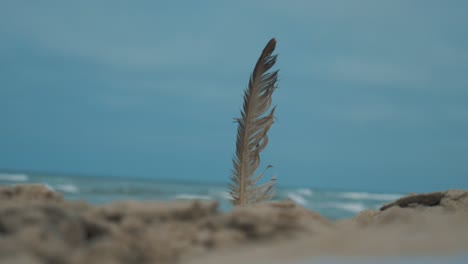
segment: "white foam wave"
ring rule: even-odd
[[[46,183],[42,183],[42,185],[48,189],[50,191],[54,191],[55,193],[55,189],[50,185]]]
[[[362,203],[327,203],[326,205],[330,207],[336,208],[354,213],[358,213],[363,211],[367,209]]]
[[[225,191],[221,192],[219,192],[217,196],[218,196],[223,199],[227,200],[231,200],[232,198],[229,192]]]
[[[28,181],[29,179],[28,175],[24,174],[6,173],[0,173],[0,180],[6,181],[23,182]]]
[[[402,197],[402,195],[396,194],[380,194],[361,192],[346,192],[339,195],[343,198],[344,198],[356,200],[368,200],[385,201],[389,201],[398,199]]]
[[[76,186],[72,184],[60,184],[62,185],[57,185],[56,188],[59,192],[60,191],[68,193],[77,193],[79,192],[79,188]]]
[[[288,194],[287,192],[287,197],[296,203],[304,206],[307,205],[307,202],[305,198],[300,195],[295,193],[289,192]]]
[[[202,195],[186,194],[181,194],[177,195],[173,198],[180,200],[211,200],[214,199],[210,196],[206,195]]]
[[[297,189],[299,190],[295,191],[301,195],[307,196],[311,196],[313,195],[313,191],[309,189],[303,188],[301,189]]]

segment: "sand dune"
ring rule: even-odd
[[[365,211],[354,218],[333,222],[290,201],[266,203],[244,208],[237,208],[230,212],[218,212],[216,202],[206,201],[171,202],[147,202],[125,201],[99,206],[90,205],[84,202],[66,201],[58,194],[40,185],[21,185],[13,187],[0,187],[0,263],[18,264],[23,263],[104,263],[268,263],[287,263],[309,259],[319,256],[381,256],[404,255],[442,255],[463,253],[468,251],[468,192],[453,190],[443,192],[405,197],[385,206],[379,211]]]

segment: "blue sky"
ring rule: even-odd
[[[249,75],[263,47],[272,36],[277,38],[279,86],[273,97],[277,110],[277,121],[270,131],[270,143],[262,154],[263,167],[272,163],[280,185],[285,185],[364,190],[425,191],[468,187],[468,1],[373,1],[193,1],[186,3],[174,1],[15,1],[0,2],[0,168],[96,175],[151,177],[158,179],[229,182],[237,126],[231,121],[238,116]]]

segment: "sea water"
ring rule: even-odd
[[[42,184],[55,191],[63,193],[65,199],[82,200],[95,204],[107,203],[120,200],[159,200],[163,201],[196,199],[205,200],[218,200],[221,210],[227,210],[231,209],[227,184],[183,182],[168,181],[130,177],[126,178],[77,176],[65,175],[50,175],[42,173],[14,173],[0,172],[0,185],[9,185],[33,183]],[[358,213],[367,209],[375,210],[384,204],[399,198],[404,195],[399,193],[365,192],[328,190],[309,188],[298,188],[277,186],[275,200],[289,199],[307,208],[315,211],[327,218],[334,220],[352,217]]]

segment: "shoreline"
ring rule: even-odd
[[[456,190],[404,197],[384,206],[378,211],[367,210],[349,219],[331,221],[290,201],[264,203],[244,208],[236,208],[228,212],[219,212],[217,203],[212,201],[177,201],[173,202],[139,201],[124,201],[101,205],[91,205],[85,202],[64,200],[62,195],[54,192],[41,185],[18,185],[13,187],[0,187],[0,262],[5,263],[135,263],[224,263],[255,262],[286,263],[320,257],[370,257],[418,255],[451,255],[462,254],[468,250],[468,191]]]

